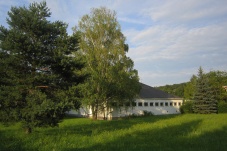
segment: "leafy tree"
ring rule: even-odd
[[[0,28],[0,61],[1,65],[0,92],[0,119],[5,122],[14,121],[21,121],[27,132],[30,133],[34,127],[45,126],[57,126],[67,111],[74,107],[79,107],[78,97],[75,93],[78,84],[82,82],[84,78],[81,72],[83,64],[75,54],[78,47],[78,39],[76,35],[69,36],[66,31],[67,25],[60,21],[51,22],[47,19],[51,14],[44,1],[41,4],[35,3],[30,4],[28,8],[24,7],[12,7],[8,13],[9,17],[7,20],[9,27],[8,29],[2,26]]]
[[[217,102],[223,101],[227,102],[227,94],[224,88],[222,87],[227,85],[227,72],[221,71],[211,71],[208,73],[207,74],[208,79],[209,77],[209,81],[212,87],[212,88],[216,90],[216,99],[219,101]]]
[[[196,89],[194,99],[195,100],[194,102],[193,109],[194,113],[200,113],[204,114],[211,113],[217,113],[217,105],[216,94],[216,90],[211,87],[209,81],[208,77],[203,73],[203,70],[200,66],[198,73],[198,78],[196,84]]]
[[[218,113],[227,113],[227,102],[221,101],[219,102],[218,103]]]
[[[180,110],[182,114],[193,113],[193,101],[184,101],[182,107],[181,105]]]
[[[133,67],[133,62],[130,58],[125,55],[128,50],[128,45],[125,44],[125,38],[121,31],[120,26],[116,18],[116,13],[106,8],[102,7],[96,9],[92,9],[90,14],[84,15],[79,22],[78,30],[77,31],[80,35],[80,42],[81,54],[86,62],[86,72],[90,75],[86,82],[82,87],[81,91],[84,97],[83,103],[86,105],[90,105],[93,113],[93,118],[97,119],[97,117],[99,112],[104,113],[111,107],[111,104],[121,104],[127,101],[131,101],[138,93],[140,88],[139,84],[139,80],[137,72]]]
[[[193,75],[188,83],[185,85],[184,90],[184,99],[187,100],[193,100],[196,88],[196,84],[197,78],[195,75]]]

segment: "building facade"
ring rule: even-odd
[[[180,107],[183,103],[183,99],[152,87],[141,83],[141,89],[138,98],[137,97],[133,103],[121,105],[120,107],[114,107],[107,109],[103,112],[98,114],[98,118],[102,119],[103,118],[111,119],[133,115],[143,115],[145,112],[151,114],[155,115],[176,114],[180,114]],[[70,114],[79,116],[92,117],[92,112],[89,106],[85,106],[87,107],[81,107],[78,112],[73,110],[68,113]]]

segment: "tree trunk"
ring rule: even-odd
[[[97,110],[96,106],[97,108],[96,104],[94,105],[92,105],[92,118],[93,120],[97,120]]]
[[[30,134],[32,132],[32,128],[30,127],[26,127],[25,129],[25,133],[28,134]]]
[[[93,105],[91,105],[92,115],[92,119],[95,120],[95,106]]]

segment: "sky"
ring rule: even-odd
[[[72,27],[76,26],[83,15],[89,14],[92,8],[98,8],[102,6],[106,7],[116,12],[118,21],[120,23],[122,32],[125,36],[129,45],[129,51],[127,55],[134,61],[134,68],[138,70],[139,77],[141,82],[151,86],[160,86],[188,82],[193,74],[196,75],[200,66],[207,72],[216,70],[227,71],[227,0],[141,0],[57,0],[46,0],[47,5],[52,13],[51,18],[54,21],[59,20],[68,23],[68,33],[72,35]],[[12,6],[28,6],[33,2],[41,2],[41,0],[0,0],[0,25],[7,27],[6,19],[7,13]]]

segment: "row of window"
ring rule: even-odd
[[[146,107],[151,106],[181,106],[181,102],[149,102],[151,103],[145,102],[139,102],[138,101],[137,106],[143,107],[142,106]]]

